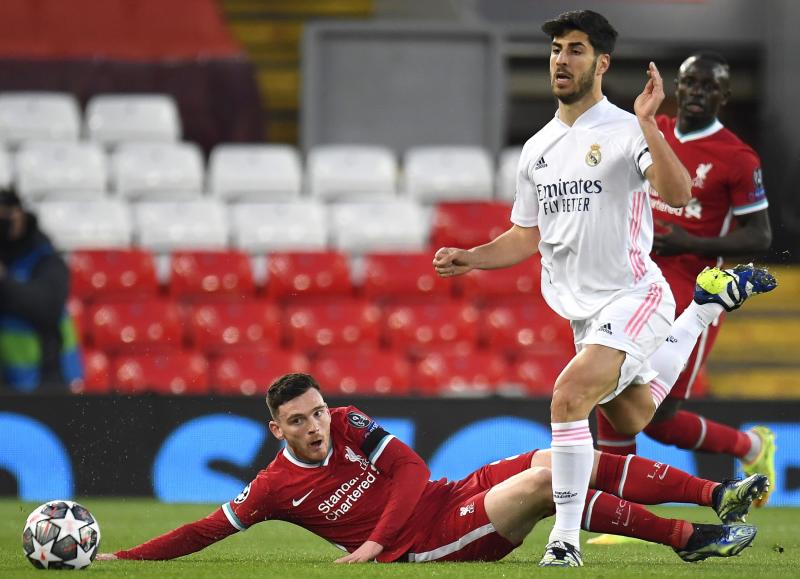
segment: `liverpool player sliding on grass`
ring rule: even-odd
[[[123,559],[164,560],[189,554],[265,520],[281,520],[297,524],[349,552],[336,563],[412,561],[498,561],[519,545],[539,520],[553,514],[549,450],[534,451],[486,465],[460,481],[430,481],[428,467],[415,452],[353,406],[328,409],[313,377],[305,374],[287,374],[270,386],[266,400],[271,414],[270,431],[287,446],[236,498],[201,520],[183,526],[133,548],[98,556],[98,560]],[[596,452],[582,520],[586,530],[628,535],[670,546],[686,561],[736,555],[754,540],[756,528],[742,523],[753,500],[769,487],[765,476],[756,474],[742,481],[713,482],[695,477],[667,465],[632,455],[624,457]],[[723,522],[719,526],[658,517],[639,505],[678,502],[712,507]]]

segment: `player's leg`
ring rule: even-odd
[[[484,503],[487,514],[498,534],[515,544],[520,544],[538,521],[555,513],[552,497],[552,484],[551,469],[537,466],[518,474],[492,487],[486,494]]]

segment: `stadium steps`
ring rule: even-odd
[[[738,311],[727,317],[708,361],[708,370],[711,387],[710,391],[713,395],[730,398],[800,398],[800,346],[798,342],[800,331],[800,268],[777,267],[771,268],[780,282],[778,288],[768,295],[755,298]]]
[[[308,20],[345,19],[357,19],[370,17],[373,13],[373,0],[304,0],[300,3],[296,0],[222,0],[222,7],[227,22],[233,34],[248,53],[256,68],[257,79],[264,111],[265,134],[268,142],[299,143],[300,64],[300,54],[304,23]]]

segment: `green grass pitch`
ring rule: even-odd
[[[494,563],[395,565],[372,564],[344,567],[331,563],[341,553],[324,541],[299,528],[279,522],[267,522],[227,539],[191,556],[169,562],[96,562],[83,572],[92,577],[115,578],[165,578],[293,577],[451,577],[461,579],[467,577],[529,578],[533,574],[577,573],[582,577],[622,578],[627,577],[726,577],[797,577],[800,569],[800,509],[766,509],[751,512],[750,521],[760,529],[754,545],[737,558],[709,560],[694,564],[683,563],[668,547],[640,544],[610,547],[584,546],[585,567],[579,570],[541,569],[536,567],[551,524],[549,519],[540,523],[522,547],[500,562]],[[99,499],[83,498],[77,500],[91,510],[100,522],[102,537],[101,551],[106,552],[128,547],[187,522],[200,518],[211,512],[216,505],[169,505],[146,499]],[[41,577],[41,573],[25,560],[21,547],[21,530],[27,515],[37,504],[2,498],[0,502],[0,578]],[[713,511],[697,508],[656,508],[662,516],[682,517],[697,522],[715,522]]]

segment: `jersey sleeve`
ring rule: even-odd
[[[516,175],[516,192],[511,214],[511,222],[522,227],[534,227],[538,226],[538,216],[539,206],[537,193],[535,184],[532,179],[529,169],[530,163],[530,148],[525,146],[519,160]]]
[[[653,163],[652,157],[650,151],[643,133],[639,130],[637,125],[637,131],[635,135],[632,139],[631,146],[629,153],[635,165],[639,175],[644,181],[646,178],[645,174],[647,170]]]
[[[752,150],[747,150],[737,156],[731,166],[731,174],[730,191],[732,211],[735,216],[744,215],[765,209],[769,206],[764,188],[761,165],[758,156]]]
[[[271,494],[271,485],[269,477],[262,471],[236,498],[222,505],[222,511],[232,527],[240,531],[244,531],[254,524],[271,518],[273,511],[273,498]]]
[[[345,407],[344,422],[344,427],[347,438],[356,444],[373,465],[376,465],[388,444],[395,437],[386,431],[373,419],[353,406]]]

